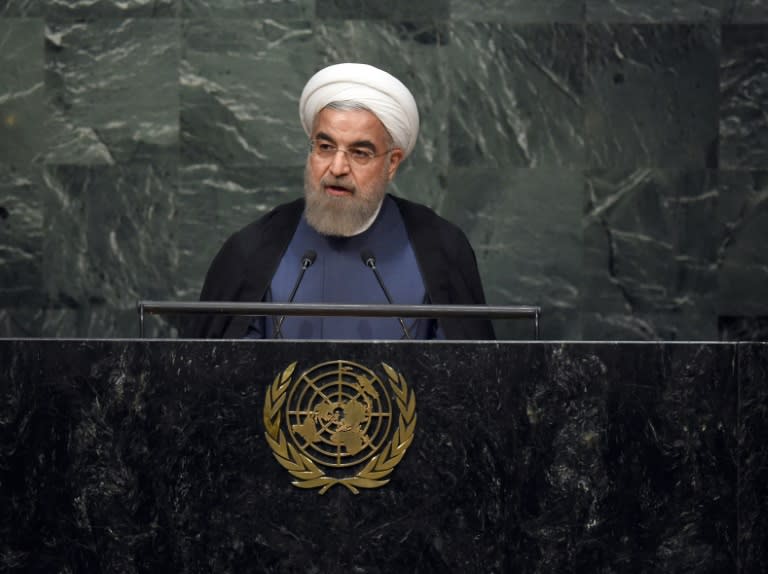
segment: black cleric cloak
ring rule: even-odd
[[[258,302],[263,300],[275,271],[295,231],[304,210],[303,198],[279,206],[229,237],[215,257],[207,273],[200,297],[200,301],[243,301]],[[474,253],[468,240],[462,231],[427,207],[391,195],[400,211],[425,284],[430,303],[444,305],[462,305],[485,304],[485,298]],[[182,329],[182,336],[193,338],[242,338],[252,317],[201,315],[193,317]],[[452,318],[438,320],[447,339],[460,340],[493,340],[495,337],[491,320]]]

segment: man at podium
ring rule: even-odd
[[[485,299],[474,253],[463,231],[428,208],[386,192],[401,163],[414,150],[419,130],[419,115],[414,97],[405,85],[385,71],[366,64],[344,63],[325,67],[309,79],[302,92],[299,105],[300,120],[309,138],[305,174],[305,197],[279,206],[229,237],[215,257],[207,273],[200,297],[201,301],[229,301],[364,304],[485,304]],[[411,319],[356,317],[246,317],[204,316],[195,322],[190,335],[205,338],[263,338],[356,340],[373,339],[494,339],[490,319]]]

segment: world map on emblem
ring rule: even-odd
[[[374,455],[391,437],[393,410],[388,390],[374,372],[360,365],[342,361],[334,361],[318,365],[303,373],[289,393],[285,409],[288,430],[295,445],[307,456],[319,464],[329,467],[341,468],[356,465]]]

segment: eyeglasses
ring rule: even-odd
[[[377,154],[368,148],[362,147],[341,148],[331,143],[320,140],[309,140],[310,152],[322,160],[332,160],[338,152],[344,153],[350,161],[357,165],[364,166],[374,159],[387,154],[393,150],[388,149],[381,153]]]

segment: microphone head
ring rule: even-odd
[[[302,265],[305,269],[312,265],[315,261],[317,257],[317,254],[315,250],[309,249],[303,254],[302,259]]]
[[[376,260],[374,255],[371,250],[366,248],[361,251],[360,254],[362,260],[365,265],[374,269]]]

